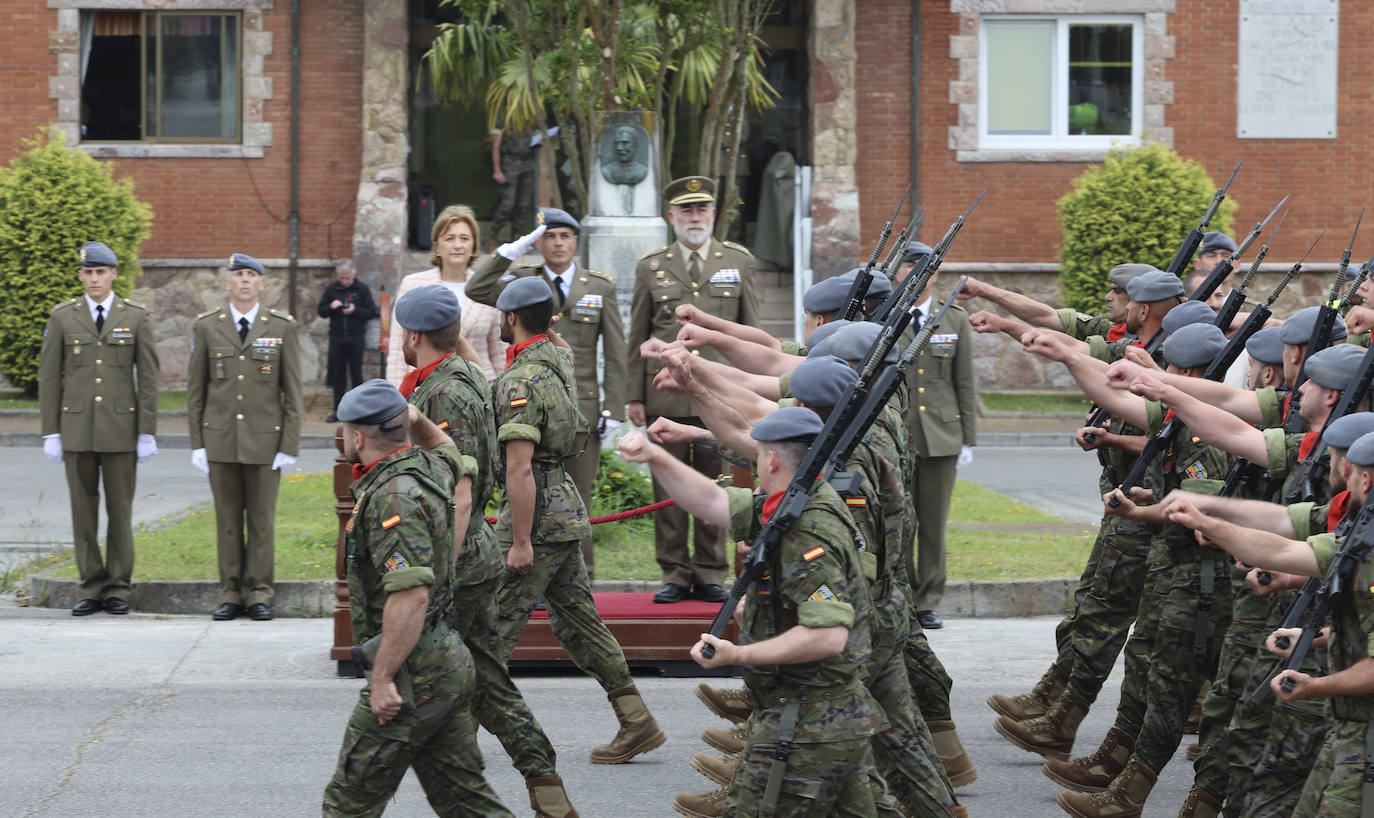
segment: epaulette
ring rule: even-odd
[[[522,270],[537,270],[542,269],[543,264],[522,264],[515,269]]]
[[[53,307],[53,311],[65,307],[77,304],[83,300],[80,296],[57,304]]]
[[[147,311],[147,307],[141,303],[126,299],[122,302],[127,306],[133,307],[146,312]]]
[[[753,255],[747,248],[739,244],[729,241],[722,240],[720,243],[725,246],[751,256]]]
[[[293,316],[286,312],[269,308],[268,311],[271,315],[281,318],[294,324],[295,320]]]
[[[672,245],[667,245],[658,249],[646,253],[641,256],[641,259],[646,259],[652,256],[668,251]]]
[[[582,270],[587,274],[604,280],[609,282],[614,283],[614,279],[607,274],[596,270],[588,269]]]
[[[223,308],[212,308],[196,316],[197,320],[208,318],[213,316],[221,312]]]

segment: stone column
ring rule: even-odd
[[[813,134],[811,212],[813,221],[811,265],[813,269],[838,269],[850,267],[860,254],[859,197],[856,184],[857,135],[856,74],[857,55],[854,41],[855,9],[853,0],[811,0],[812,25],[811,29],[812,79],[811,130]]]
[[[400,277],[401,263],[406,248],[408,128],[407,9],[405,0],[363,0],[364,26],[362,115],[364,120],[360,178],[352,246],[354,262],[359,276],[378,294],[381,286],[394,295]]]

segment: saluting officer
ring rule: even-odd
[[[579,222],[563,210],[541,207],[535,230],[483,257],[472,269],[465,292],[472,300],[493,307],[507,284],[519,278],[543,275],[554,292],[556,314],[560,316],[557,330],[573,351],[578,407],[601,439],[613,433],[624,419],[626,359],[625,340],[613,277],[602,272],[578,268],[575,261],[580,229]],[[600,460],[600,446],[590,445],[566,464],[586,508],[591,509],[592,490]],[[580,545],[589,575],[594,575],[594,547],[590,535]],[[543,256],[544,263],[511,267],[512,262],[533,248]],[[604,376],[598,379],[598,341],[604,360]]]
[[[187,410],[193,465],[209,475],[215,505],[220,586],[213,620],[232,620],[245,611],[255,620],[272,619],[274,560],[274,518],[281,468],[294,464],[299,449],[302,402],[300,363],[296,320],[287,313],[263,308],[258,299],[265,283],[263,264],[249,256],[235,252],[230,258],[226,277],[229,305],[202,313],[194,324],[188,375]]]
[[[155,440],[159,364],[146,308],[113,294],[112,285],[117,276],[117,256],[102,242],[88,242],[81,249],[78,276],[86,295],[57,304],[51,311],[40,354],[39,394],[45,455],[55,462],[64,462],[71,501],[75,554],[81,581],[78,600],[72,615],[83,616],[103,609],[112,614],[126,614],[134,554],[131,517],[137,462],[146,462],[158,452]],[[108,519],[106,554],[103,562],[98,542],[99,487],[103,479]]]
[[[673,180],[663,192],[677,242],[644,255],[637,264],[628,338],[628,418],[638,427],[661,416],[688,425],[702,426],[687,396],[655,389],[652,380],[665,363],[640,357],[640,345],[651,336],[670,343],[676,339],[679,327],[676,312],[678,305],[689,304],[710,315],[747,326],[757,326],[759,310],[754,280],[755,262],[748,250],[736,244],[714,240],[711,235],[715,217],[715,183],[709,178],[694,176]],[[656,556],[665,582],[654,601],[672,604],[693,597],[712,602],[723,602],[727,595],[721,586],[727,575],[726,543],[719,529],[697,519],[694,529],[694,547],[690,555],[686,543],[688,515],[675,505],[655,513]],[[675,457],[691,464],[699,472],[715,479],[722,469],[719,455],[681,442],[664,447]],[[655,483],[655,500],[666,500],[667,494]],[[701,354],[713,360],[723,360],[712,350],[701,350]]]

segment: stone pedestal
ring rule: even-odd
[[[586,254],[586,266],[614,277],[617,283],[617,296],[623,319],[628,322],[634,283],[634,267],[644,253],[659,249],[668,243],[670,234],[667,224],[662,218],[589,216],[582,220],[581,242]]]

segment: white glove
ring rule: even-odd
[[[972,446],[967,445],[963,445],[956,461],[956,468],[960,468],[973,462],[973,455]]]
[[[296,464],[296,458],[282,452],[278,452],[275,456],[272,465],[272,470],[280,470],[284,467]]]
[[[500,245],[495,252],[504,258],[513,261],[528,253],[533,246],[535,241],[543,235],[547,228],[545,224],[539,224],[533,231],[509,243]]]
[[[62,443],[60,434],[52,434],[43,437],[43,444],[44,454],[47,459],[57,463],[62,463],[64,459]]]
[[[139,463],[144,463],[152,459],[158,452],[156,441],[154,436],[149,434],[139,434],[137,440],[136,448],[137,452],[137,459]]]
[[[603,442],[614,435],[616,431],[621,425],[620,421],[607,417],[602,419],[602,428],[600,434],[600,440]]]
[[[191,451],[191,464],[196,468],[208,475],[210,470],[208,465],[208,461],[205,448],[198,448]]]

